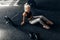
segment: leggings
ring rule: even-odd
[[[42,20],[49,22],[47,21],[51,21],[49,20],[45,17],[42,15],[38,15],[40,16],[34,16],[32,17],[36,19],[34,19],[29,21],[30,24],[34,24],[38,22],[43,25],[45,25],[45,23],[40,19],[44,19]]]

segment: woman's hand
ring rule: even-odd
[[[24,21],[22,21],[21,24],[22,26],[24,23]]]

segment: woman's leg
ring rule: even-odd
[[[42,15],[38,15],[40,16],[32,16],[35,18],[39,17],[39,18],[44,20],[44,22],[45,20],[47,24],[53,24],[53,22],[49,20],[45,17]]]
[[[53,22],[46,18],[47,17],[41,16],[41,20],[42,18],[45,22],[46,21],[47,24],[53,24]]]
[[[50,27],[41,20],[38,22],[43,25],[43,28],[48,29],[50,29]]]
[[[38,22],[43,25],[43,28],[49,29],[50,27],[43,22],[40,18],[37,18],[28,22],[31,24],[34,24]]]
[[[38,22],[40,22],[41,18],[41,16],[33,16],[33,18],[36,18],[30,21],[29,22],[29,23],[34,24]],[[43,24],[43,23],[42,22],[42,24]]]
[[[37,18],[29,21],[30,24],[34,24],[40,21],[40,18]]]

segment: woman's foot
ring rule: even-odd
[[[43,25],[43,28],[48,29],[49,29],[51,28],[47,25]]]
[[[53,25],[53,22],[49,21],[45,23]]]

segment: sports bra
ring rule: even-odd
[[[31,10],[28,14],[28,12],[26,12],[27,16],[25,17],[30,18],[32,15]]]

